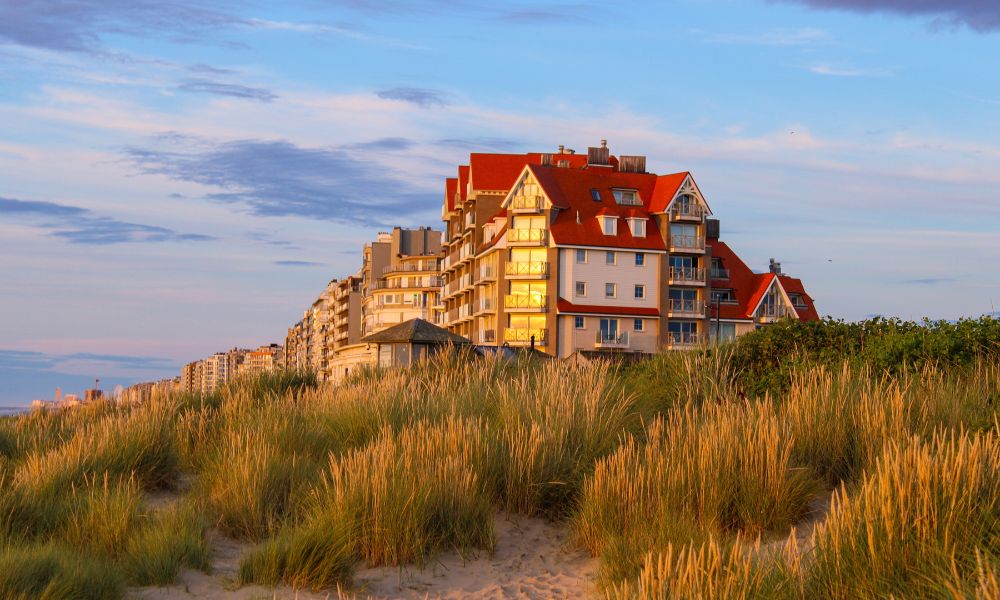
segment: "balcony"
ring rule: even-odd
[[[496,344],[496,333],[495,329],[485,329],[480,331],[479,338],[479,344]]]
[[[514,277],[524,279],[546,279],[549,275],[549,263],[545,262],[536,262],[508,262],[505,266],[505,275],[509,277]]]
[[[710,275],[711,279],[721,279],[728,280],[730,276],[729,270],[722,268],[712,268]]]
[[[548,297],[546,296],[525,294],[527,295],[505,295],[504,300],[505,309],[518,312],[546,312],[548,307]]]
[[[459,258],[458,262],[465,262],[472,259],[475,253],[473,246],[470,242],[461,247],[459,254]]]
[[[770,305],[764,304],[758,310],[755,319],[758,323],[772,323],[787,317],[797,316],[793,310],[782,304],[778,305]]]
[[[475,217],[474,213],[470,212],[465,215],[464,222],[464,226],[466,230],[474,228],[475,222]]]
[[[372,284],[372,290],[401,289],[415,289],[438,288],[442,286],[442,281],[440,277],[428,277],[425,282],[421,281],[412,282],[401,279],[387,280],[381,280],[377,281]]]
[[[545,346],[547,343],[547,329],[515,328],[507,328],[505,331],[505,341],[511,345],[530,345],[533,337],[536,346]]]
[[[382,275],[386,275],[396,273],[425,272],[436,272],[440,270],[440,265],[438,261],[434,260],[423,264],[409,263],[394,265],[390,265],[383,268]]]
[[[597,332],[595,344],[595,348],[602,349],[627,349],[629,346],[629,335],[627,331],[619,333],[615,332],[607,332],[602,330]]]
[[[459,291],[465,291],[472,288],[474,284],[471,273],[467,273],[463,275],[459,281]]]
[[[671,349],[690,349],[700,347],[705,341],[700,334],[695,333],[675,332],[668,332],[667,346]]]
[[[671,221],[701,221],[706,214],[704,207],[696,204],[689,204],[685,205],[676,202],[669,212]]]
[[[457,320],[461,321],[463,320],[472,318],[473,314],[473,305],[470,303],[461,305],[458,309]]]
[[[688,268],[670,267],[668,274],[668,283],[672,285],[704,285],[706,282],[706,270],[703,268]]]
[[[478,273],[477,284],[486,284],[484,283],[495,281],[496,277],[496,267],[492,264],[485,264],[480,266]]]
[[[511,210],[516,213],[536,213],[541,211],[544,207],[544,200],[542,196],[538,195],[536,196],[518,196],[513,199],[510,206]]]
[[[476,304],[476,313],[479,314],[485,312],[495,312],[496,308],[496,304],[495,300],[493,296],[483,296]]]
[[[705,303],[701,300],[668,299],[667,310],[668,317],[685,317],[704,318],[705,314]]]
[[[547,229],[522,228],[524,229],[509,229],[507,232],[507,238],[508,244],[526,246],[530,245],[534,246],[545,245],[547,242]]]
[[[676,236],[670,236],[669,245],[670,252],[703,253],[705,248],[705,241],[703,237],[699,236],[691,236],[680,235]]]

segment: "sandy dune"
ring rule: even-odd
[[[220,598],[233,600],[359,598],[455,599],[462,598],[511,599],[589,598],[598,595],[594,583],[598,565],[596,560],[577,550],[565,550],[566,530],[539,519],[513,518],[498,514],[495,525],[497,544],[493,557],[485,553],[465,561],[456,553],[445,553],[425,568],[370,568],[357,570],[354,590],[314,592],[281,588],[273,589],[256,586],[237,588],[233,584],[241,556],[250,546],[218,535],[214,541],[216,554],[211,575],[189,570],[182,572],[178,585],[161,588],[140,588],[131,590],[132,597],[153,600],[176,600],[194,598]]]

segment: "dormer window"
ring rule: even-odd
[[[617,235],[617,217],[611,216],[601,216],[597,218],[601,221],[602,232],[606,235],[611,236]]]
[[[642,205],[637,190],[614,189],[613,193],[617,204],[622,205]]]
[[[788,295],[791,302],[795,307],[806,307],[805,303],[801,295],[796,293],[790,293]]]
[[[631,218],[627,220],[633,237],[646,237],[646,220],[644,219]]]

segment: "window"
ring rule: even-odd
[[[801,295],[796,293],[789,294],[789,298],[794,306],[799,307],[804,307],[805,303]]]
[[[593,187],[590,191],[592,199],[596,202],[600,202],[601,198],[599,190]]]
[[[720,341],[724,342],[733,340],[736,338],[735,327],[735,323],[717,323],[712,321],[710,325],[710,336],[712,340],[717,342]],[[721,337],[719,334],[721,331]]]
[[[724,268],[724,264],[722,259],[713,257],[711,264],[711,277],[714,279],[729,279],[729,274],[728,270]]]
[[[736,300],[731,289],[713,289],[711,295],[712,303],[735,303]]]
[[[576,249],[576,263],[587,263],[587,251],[582,249]]]
[[[635,237],[646,237],[646,221],[641,219],[629,219],[629,223],[632,235]]]
[[[602,222],[602,230],[605,235],[617,235],[617,217],[612,217],[604,216],[600,218]]]
[[[636,253],[635,256],[635,265],[638,266],[642,266],[645,264],[644,257],[645,257],[644,253]]]
[[[574,325],[575,329],[584,329],[585,321],[583,316],[574,316]]]
[[[633,190],[613,190],[613,194],[618,205],[637,205],[641,204],[637,191]]]
[[[612,251],[606,251],[606,265],[616,265],[616,253]]]
[[[575,284],[575,296],[586,296],[586,282],[577,281]]]
[[[641,319],[633,319],[633,331],[640,332],[644,331],[644,321]]]
[[[616,283],[605,283],[605,296],[608,298],[612,298],[616,297]]]
[[[641,285],[637,284],[634,288],[634,299],[645,299],[645,285]]]

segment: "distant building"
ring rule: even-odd
[[[245,359],[237,373],[241,376],[255,376],[271,372],[282,367],[283,363],[283,347],[277,344],[271,344],[269,345],[261,346],[254,350],[248,352]]]

